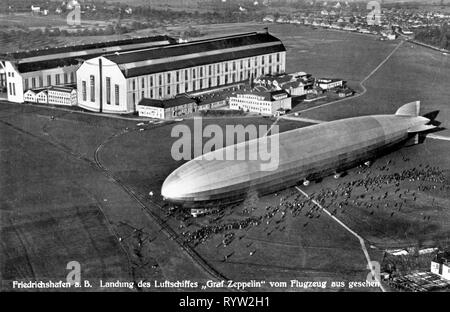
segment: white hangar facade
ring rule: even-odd
[[[222,37],[141,49],[124,52],[117,52],[88,59],[80,66],[76,73],[78,94],[78,106],[91,111],[114,113],[132,113],[136,111],[138,103],[144,98],[161,100],[172,98],[177,95],[204,90],[211,90],[249,80],[262,75],[285,73],[286,49],[281,41],[267,32],[253,32]]]
[[[21,103],[25,101],[24,95],[28,90],[32,90],[54,86],[76,85],[76,72],[80,65],[84,60],[108,53],[113,53],[119,51],[126,51],[171,44],[176,42],[176,40],[167,36],[155,36],[104,42],[89,44],[50,48],[36,50],[7,53],[0,55],[0,66],[2,69],[2,85],[6,86],[6,90],[7,100],[12,102]]]

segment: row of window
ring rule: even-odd
[[[9,86],[9,94],[15,96],[16,94],[16,92],[15,83],[11,83],[10,81]]]
[[[202,79],[191,82],[180,83],[175,85],[169,85],[164,87],[152,88],[149,90],[148,97],[151,98],[161,98],[165,96],[172,96],[177,95],[181,93],[188,92],[192,92],[213,87],[218,86],[222,84],[226,85],[230,83],[233,83],[245,80],[252,76],[257,77],[258,73],[256,68],[254,71],[240,72],[237,80],[236,73],[225,75],[223,79],[223,83],[221,83],[221,75],[214,78],[210,77],[206,79]],[[133,104],[137,104],[138,101],[136,92],[133,92],[132,98]],[[145,91],[142,89],[140,99],[145,98]],[[264,74],[264,68],[261,68],[261,74]],[[277,67],[277,73],[280,70],[279,65]],[[108,88],[108,79],[107,81],[107,90]],[[109,92],[107,92],[107,97],[109,96]],[[107,102],[109,104],[108,99]]]
[[[214,65],[201,66],[199,67],[177,71],[173,73],[169,72],[165,74],[165,80],[163,74],[153,75],[149,76],[149,87],[160,86],[166,84],[177,83],[181,81],[180,79],[183,75],[185,81],[205,78],[216,75],[221,74],[221,66],[223,63],[219,63]],[[224,73],[228,73],[232,67],[232,71],[236,71],[237,63],[239,63],[240,70],[244,69],[243,63],[247,63],[247,71],[251,66],[251,58],[249,58],[244,62],[243,58],[241,61],[232,61],[229,66],[229,62],[225,62],[224,65]],[[272,55],[268,55],[269,59],[268,74],[272,74]],[[138,81],[137,77],[132,80],[131,90],[136,90]],[[265,62],[261,61],[261,69],[263,76],[265,73]],[[142,89],[145,89],[145,80],[143,76],[140,80]],[[279,73],[280,69],[280,64],[276,64],[276,73]],[[254,58],[254,64],[256,68],[258,65],[258,58]],[[280,63],[280,53],[277,53],[277,63]],[[265,60],[264,56],[262,56],[262,60]]]
[[[31,82],[31,89],[33,89],[39,87],[44,87],[43,77],[38,77],[38,79],[37,80],[35,76],[30,79],[28,78],[24,78],[24,89],[27,90],[30,88],[30,80]],[[75,75],[74,71],[69,73],[71,74],[67,73],[62,74],[63,82],[63,84],[72,83],[76,82],[75,81]],[[55,85],[60,85],[61,83],[61,74],[55,74],[54,77]],[[52,84],[52,77],[51,75],[47,75],[47,77],[46,82],[47,82],[46,86],[51,86]]]
[[[107,104],[111,104],[111,79],[110,77],[106,77],[106,102]],[[90,75],[90,100],[91,102],[95,102],[95,77],[92,75]],[[120,105],[120,100],[119,85],[115,83],[114,88],[114,94],[115,104],[116,106]],[[82,80],[82,99],[85,103],[87,100],[87,88],[86,81]]]

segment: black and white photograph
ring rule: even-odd
[[[176,293],[182,299],[172,300],[173,307],[203,310],[232,307],[274,307],[269,294],[354,292],[375,293],[450,292],[450,0],[29,0],[0,0],[0,292],[89,292]],[[208,293],[223,294],[209,300]]]

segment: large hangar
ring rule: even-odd
[[[115,113],[131,113],[136,111],[136,106],[143,98],[162,99],[172,98],[179,94],[219,88],[226,85],[230,85],[266,74],[279,74],[285,71],[286,49],[281,41],[267,32],[252,32],[221,37],[124,52],[118,52],[104,55],[86,60],[77,71],[78,106],[88,110]]]
[[[0,55],[0,65],[4,72],[3,78],[6,80],[2,83],[6,86],[7,100],[13,102],[20,103],[24,102],[24,93],[28,90],[54,86],[58,86],[76,83],[76,72],[82,62],[87,59],[106,54],[122,51],[127,51],[177,43],[176,40],[167,36],[155,36],[151,37],[146,37],[79,45],[68,46],[7,53]]]

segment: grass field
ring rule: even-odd
[[[273,281],[296,279],[304,281],[364,281],[368,273],[366,260],[357,240],[329,217],[317,211],[311,214],[289,208],[291,202],[305,203],[305,199],[294,188],[260,198],[250,198],[241,204],[231,206],[216,214],[194,219],[181,212],[169,213],[169,206],[160,199],[159,192],[163,179],[182,163],[173,160],[169,152],[175,139],[170,137],[173,123],[145,127],[146,131],[137,131],[135,122],[71,113],[25,105],[0,104],[1,182],[0,192],[2,243],[1,279],[3,288],[7,290],[12,279],[65,279],[67,261],[80,261],[85,279],[137,280],[141,279],[200,280],[213,279],[213,274],[205,272],[205,264],[227,278],[246,281],[251,279]],[[398,201],[390,184],[368,192],[355,186],[348,208],[336,210],[336,216],[366,240],[373,260],[382,261],[384,249],[420,245],[430,246],[448,245],[450,217],[448,209],[450,198],[443,187],[449,182],[403,181],[398,186],[402,192],[410,191],[401,211],[394,206]],[[422,100],[424,111],[441,109],[438,119],[448,128],[449,115],[447,82],[450,74],[447,59],[437,52],[404,44],[390,60],[364,84],[368,91],[361,97],[301,113],[306,117],[321,120],[329,120],[372,113],[393,113],[401,104],[418,99]],[[287,25],[276,25],[270,30],[286,44],[289,71],[307,71],[315,76],[340,77],[356,86],[390,53],[397,43],[377,41],[375,37],[339,32],[331,32]],[[428,139],[422,144],[404,148],[378,159],[369,170],[354,169],[340,179],[326,178],[301,189],[310,194],[318,194],[323,190],[337,189],[338,185],[360,180],[368,175],[391,174],[413,168],[436,166],[449,181],[448,142]],[[208,226],[224,225],[271,213],[271,217],[258,224],[211,234],[202,242],[187,239],[194,233]],[[204,118],[204,124],[273,124],[273,119],[247,117],[230,120]],[[280,120],[280,131],[308,125],[304,123]],[[200,263],[178,244],[182,240],[205,261]],[[337,203],[325,197],[325,203],[331,212]],[[416,190],[423,185],[437,185],[438,189]],[[161,222],[173,231],[169,240]],[[368,206],[372,201],[380,205],[376,211]],[[261,26],[250,25],[238,30],[245,31]],[[280,290],[299,291],[304,289],[276,288]],[[210,29],[210,34],[221,31],[218,27]],[[192,126],[192,120],[184,120],[185,125]],[[237,31],[227,24],[226,31]],[[156,194],[152,197],[147,195],[151,190]],[[336,291],[345,289],[327,287]],[[387,197],[379,199],[387,191]]]

